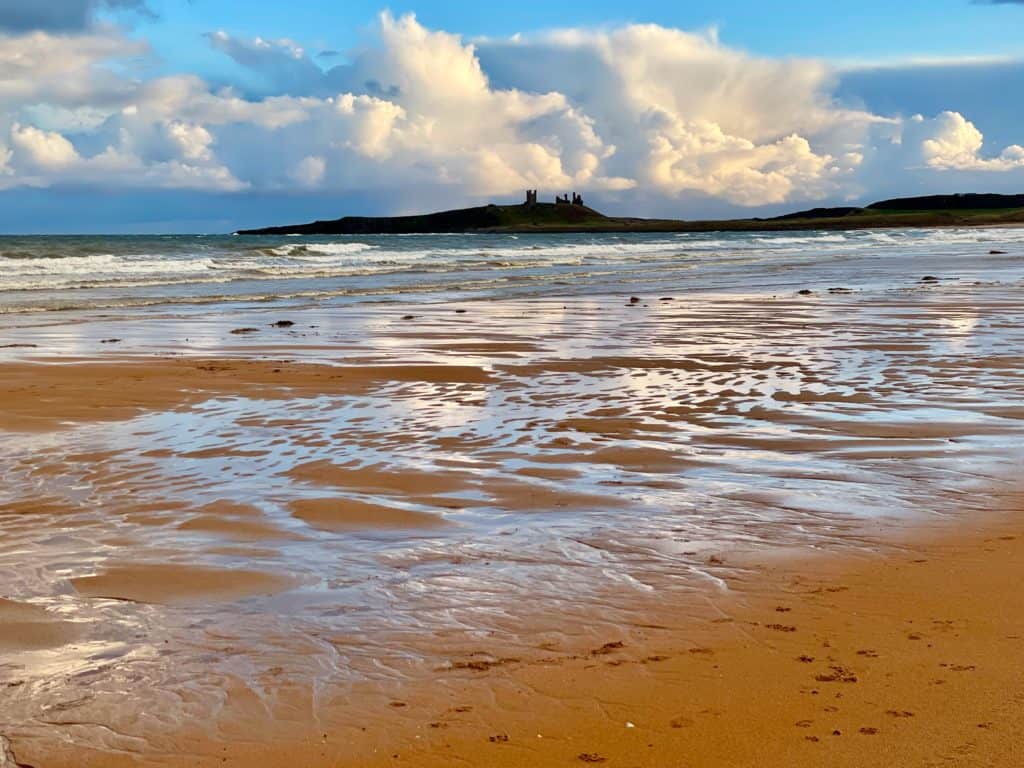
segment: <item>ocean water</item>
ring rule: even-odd
[[[915,270],[977,280],[1014,280],[1024,276],[1024,260],[1014,244],[1024,245],[1024,230],[990,228],[834,232],[545,235],[478,234],[299,237],[211,236],[90,236],[0,237],[0,312],[129,307],[161,304],[336,297],[351,301],[393,299],[414,300],[441,297],[521,297],[551,295],[590,295],[661,288],[737,292],[787,290],[807,282],[822,287],[885,288]],[[1010,250],[1008,254],[990,254],[989,250]]]

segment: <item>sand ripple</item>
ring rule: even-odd
[[[877,552],[903,527],[982,511],[992,490],[1012,479],[1021,462],[1024,320],[1017,286],[919,287],[888,292],[759,298],[713,295],[625,306],[619,298],[489,302],[457,314],[447,305],[409,307],[313,308],[288,314],[300,329],[254,339],[230,334],[237,327],[270,328],[281,312],[256,307],[240,318],[186,313],[169,333],[166,317],[39,326],[30,335],[35,348],[11,350],[0,385],[0,584],[0,646],[12,660],[0,668],[0,682],[25,681],[4,703],[6,716],[27,728],[55,696],[94,696],[95,718],[121,735],[62,725],[67,740],[135,750],[138,732],[160,730],[112,702],[128,677],[168,719],[213,728],[237,702],[243,711],[289,712],[304,723],[328,699],[382,696],[388,684],[459,664],[536,658],[544,648],[599,648],[613,627],[636,626],[656,603],[706,614],[720,597],[751,582],[751,560],[798,551]],[[124,336],[122,351],[96,354],[100,339]],[[173,336],[175,356],[155,355],[146,343],[167,345]]]

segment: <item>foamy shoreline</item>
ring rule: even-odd
[[[236,302],[335,301],[342,304],[384,300],[501,299],[666,290],[673,293],[724,292],[769,294],[790,288],[843,286],[861,290],[883,290],[915,275],[935,274],[956,275],[957,279],[1011,282],[1024,278],[1018,259],[1024,244],[1019,228],[924,229],[682,234],[501,235],[493,234],[406,236],[271,237],[239,238],[213,236],[37,237],[0,237],[0,314],[69,310],[112,310],[136,307],[205,305]]]

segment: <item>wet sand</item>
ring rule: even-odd
[[[444,525],[444,518],[427,513],[382,506],[343,498],[299,499],[291,504],[292,514],[315,528],[326,530],[347,530],[357,528],[430,528]]]
[[[94,318],[88,323],[28,322],[5,330],[0,341],[38,345],[5,349],[0,394],[0,465],[6,478],[0,501],[0,729],[21,762],[37,766],[204,765],[624,765],[763,766],[1015,765],[1024,701],[1023,511],[1015,491],[1023,438],[1020,286],[952,286],[944,290],[909,285],[882,296],[701,297],[682,302],[560,299],[419,308],[396,306],[292,310],[297,330],[268,330],[281,311],[253,308],[244,318],[195,314],[177,318],[177,338],[162,333],[164,318]],[[124,339],[115,353],[100,347],[113,322]]]
[[[69,580],[77,593],[88,598],[104,598],[142,603],[185,604],[199,602],[205,603],[222,601],[230,602],[254,595],[269,594],[285,590],[294,585],[293,581],[283,576],[237,569],[216,569],[191,566],[164,564],[107,565],[99,574]]]
[[[437,670],[433,679],[387,687],[362,701],[326,700],[318,711],[318,724],[288,722],[289,735],[263,743],[255,732],[217,739],[189,734],[173,745],[189,758],[149,754],[142,763],[134,756],[29,741],[18,756],[36,766],[234,765],[307,766],[567,766],[585,764],[636,766],[1013,766],[1024,758],[1024,593],[1018,588],[1024,573],[1024,524],[1019,495],[1001,516],[984,521],[985,533],[934,533],[915,544],[904,542],[898,554],[839,560],[824,557],[753,564],[737,596],[716,601],[714,614],[678,625],[677,604],[659,605],[647,618],[675,623],[626,626],[608,642],[572,654],[548,645],[530,662],[482,652]],[[238,701],[234,718],[262,721],[256,702]]]
[[[482,678],[453,686],[444,700],[415,689],[403,710],[404,737],[387,743],[393,753],[353,764],[443,766],[455,764],[555,766],[594,763],[629,766],[882,766],[905,765],[1012,766],[1024,759],[1024,597],[1018,587],[1024,572],[1024,532],[1016,505],[1013,522],[994,523],[984,537],[964,536],[928,545],[871,563],[761,565],[768,580],[751,586],[740,604],[720,603],[721,615],[671,636],[648,639],[642,629],[581,654],[561,658],[556,652],[529,665],[512,661],[471,665],[470,674]],[[345,748],[333,752],[321,746],[305,750],[298,762],[345,761]]]
[[[419,731],[387,757],[366,765],[426,765],[468,764],[553,766],[592,763],[632,766],[770,766],[1017,765],[1024,756],[1019,736],[1024,726],[1024,598],[1017,586],[1024,573],[1024,543],[1018,502],[1007,520],[996,521],[983,536],[972,534],[909,546],[903,553],[866,562],[806,560],[798,564],[759,563],[757,583],[746,584],[743,599],[719,602],[720,616],[689,625],[675,636],[650,638],[642,631],[568,658],[551,657],[532,664],[507,663],[479,672],[490,684],[467,683],[445,710],[426,699]]]
[[[156,359],[130,362],[51,359],[43,357],[35,364],[5,364],[0,428],[10,431],[49,430],[65,424],[83,421],[122,420],[146,411],[177,409],[221,395],[281,399],[313,394],[358,394],[382,382],[486,383],[487,372],[472,366],[364,366],[338,367],[224,359],[179,361]],[[49,364],[44,374],[40,366]]]
[[[69,644],[75,640],[78,634],[74,625],[68,622],[64,622],[41,607],[0,598],[0,650],[11,651],[44,649]]]

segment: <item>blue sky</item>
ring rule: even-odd
[[[377,14],[386,7],[396,15],[413,11],[427,27],[456,31],[467,36],[500,36],[549,28],[650,23],[687,29],[717,27],[730,44],[766,55],[792,55],[875,60],[888,58],[1021,55],[1024,27],[1020,8],[1010,4],[984,4],[961,0],[910,0],[903,2],[865,0],[855,3],[829,3],[807,0],[772,3],[737,0],[710,2],[591,0],[585,3],[523,2],[496,5],[469,0],[381,3],[368,0],[310,0],[297,4],[252,0],[242,5],[231,0],[162,0],[150,3],[161,19],[141,27],[170,61],[207,58],[201,35],[216,28],[244,36],[291,37],[309,48],[346,50],[359,42],[360,32],[373,24]]]
[[[352,213],[389,213],[517,198],[528,184],[553,193],[577,187],[608,212],[691,217],[764,214],[800,207],[942,191],[1024,191],[1024,75],[1024,3],[957,0],[840,3],[656,2],[592,0],[586,3],[520,2],[497,7],[477,2],[378,2],[177,0],[0,0],[0,58],[29,62],[0,76],[0,231],[217,231],[250,225]]]

